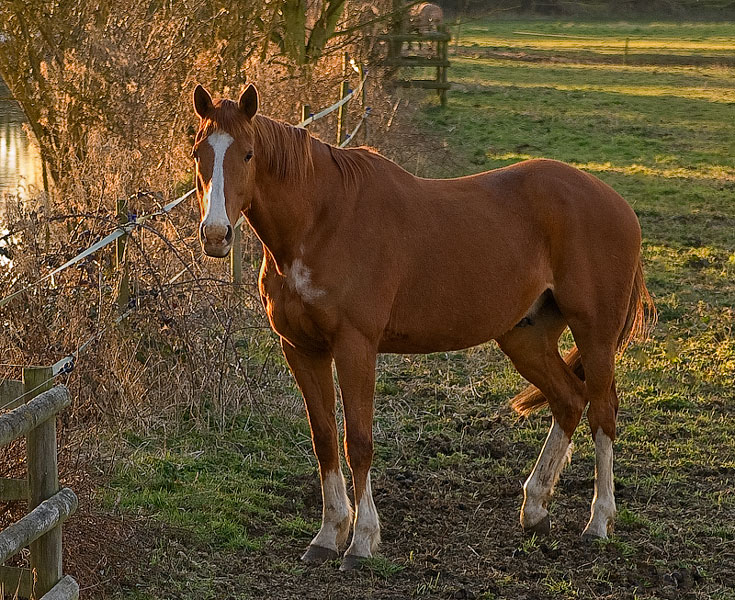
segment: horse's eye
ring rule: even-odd
[[[199,160],[199,156],[198,152],[194,149],[192,149],[191,156],[195,161],[197,161]]]
[[[253,152],[251,151],[249,151],[244,158],[245,162],[249,162],[252,158],[253,156]]]

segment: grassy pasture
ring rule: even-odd
[[[653,340],[633,347],[618,363],[622,401],[616,455],[618,521],[612,539],[585,547],[578,539],[588,516],[594,462],[593,447],[584,422],[576,435],[573,463],[564,472],[551,507],[553,529],[549,539],[525,538],[517,523],[522,484],[538,454],[548,426],[547,413],[519,421],[506,402],[524,383],[493,344],[461,353],[380,357],[376,402],[374,491],[383,526],[381,554],[361,573],[340,574],[335,565],[307,569],[296,560],[319,526],[320,494],[302,404],[282,362],[272,354],[273,335],[263,331],[243,344],[243,352],[272,382],[269,398],[219,431],[188,430],[127,436],[118,469],[100,499],[110,509],[145,522],[160,534],[142,538],[135,569],[112,595],[123,599],[176,598],[702,598],[735,599],[735,338],[732,333],[735,291],[735,69],[724,65],[735,56],[735,24],[496,22],[466,24],[449,76],[457,84],[446,111],[419,93],[410,97],[422,107],[414,113],[416,128],[446,150],[428,153],[420,174],[455,177],[541,156],[564,160],[596,174],[625,196],[640,216],[648,283],[661,315]],[[624,64],[620,43],[630,37],[630,52],[660,57]],[[518,35],[517,30],[578,37],[558,38]]]
[[[631,22],[567,21],[490,20],[486,21],[472,21],[453,31],[456,45],[499,52],[515,52],[542,60],[548,57],[555,61],[571,58],[585,58],[599,62],[615,61],[624,54],[627,43],[629,60],[643,60],[647,57],[661,63],[669,63],[687,59],[693,62],[731,63],[735,56],[735,43],[733,39],[731,23],[684,22]]]

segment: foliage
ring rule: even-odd
[[[245,37],[254,27],[253,19],[244,20],[238,10],[232,17],[226,4],[181,2],[157,4],[151,3],[74,0],[60,3],[41,0],[23,2],[6,0],[0,6],[4,38],[0,48],[0,72],[26,113],[55,181],[88,155],[87,137],[95,130],[100,130],[131,151],[137,143],[137,132],[142,129],[153,137],[176,128],[181,89],[189,89],[198,55],[206,49],[217,50],[218,62],[210,66],[214,72],[236,73],[242,47],[224,40],[243,40],[241,36],[228,36],[239,26]]]
[[[280,45],[284,53],[298,64],[312,62],[320,57],[329,38],[333,36],[345,7],[345,0],[325,0],[320,3],[313,3],[310,11],[305,0],[284,0],[281,11],[282,19],[282,32],[274,31],[272,35]],[[307,21],[311,21],[311,26],[307,27]]]
[[[190,131],[197,122],[190,105],[194,82],[203,82],[216,96],[236,97],[246,77],[259,87],[263,112],[273,117],[298,122],[304,103],[318,108],[334,103],[343,77],[343,55],[330,44],[317,63],[302,68],[286,62],[262,25],[277,13],[273,3],[217,1],[121,2],[74,0],[63,2],[1,0],[0,8],[3,36],[0,45],[0,70],[29,116],[55,185],[32,199],[12,198],[2,200],[3,253],[12,258],[12,268],[0,267],[0,296],[29,284],[111,231],[118,223],[117,202],[125,198],[128,217],[152,212],[191,187]],[[261,396],[271,370],[274,340],[263,333],[254,269],[248,269],[244,293],[222,294],[227,285],[227,264],[203,260],[196,236],[196,200],[181,204],[169,217],[156,219],[129,237],[124,261],[131,275],[132,301],[136,309],[123,327],[115,327],[115,294],[121,275],[112,258],[112,246],[0,309],[4,334],[0,340],[1,375],[18,378],[20,374],[4,364],[52,364],[98,334],[102,339],[86,348],[68,382],[77,396],[75,416],[85,420],[118,420],[123,413],[145,427],[158,420],[188,418],[221,424],[245,402],[251,403]],[[358,61],[365,57],[359,27],[338,38]],[[256,265],[260,257],[259,242],[245,233],[247,261]],[[310,127],[313,134],[333,133],[336,113]],[[377,126],[383,94],[371,81],[369,92]],[[348,28],[359,21],[360,13],[345,9],[338,26]],[[364,108],[356,101],[347,106],[353,124]],[[256,377],[245,382],[237,378],[252,369]],[[223,303],[212,302],[214,296],[230,298]],[[354,86],[357,75],[351,71],[347,76]]]
[[[246,68],[256,56],[261,62],[286,59],[297,65],[315,65],[320,58],[357,41],[367,32],[360,27],[362,18],[375,20],[375,13],[362,11],[358,3],[351,11],[344,0],[305,3],[297,0],[264,3],[251,0],[227,0],[155,2],[71,0],[65,3],[48,0],[1,0],[0,20],[3,24],[0,48],[0,73],[25,112],[41,148],[43,160],[56,183],[89,155],[88,136],[99,131],[130,152],[140,151],[140,133],[153,140],[183,133],[188,125],[188,114],[182,120],[181,111],[195,82],[202,81],[219,93],[231,87],[236,90],[246,81]],[[131,181],[139,181],[146,172],[144,167],[130,173]],[[387,0],[380,0],[373,9],[379,14]],[[338,34],[338,44],[328,44]],[[345,26],[345,32],[337,31],[339,24]]]

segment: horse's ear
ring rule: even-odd
[[[213,106],[212,100],[210,95],[201,84],[198,84],[194,90],[193,99],[195,111],[200,118],[202,119],[206,118],[210,110]]]
[[[250,120],[256,113],[258,109],[258,92],[253,84],[248,84],[248,85],[241,95],[238,102],[239,108],[246,116]]]

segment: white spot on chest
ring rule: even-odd
[[[313,302],[327,293],[313,284],[311,277],[311,272],[301,259],[297,257],[285,273],[287,283],[290,289],[299,294],[304,302]]]

